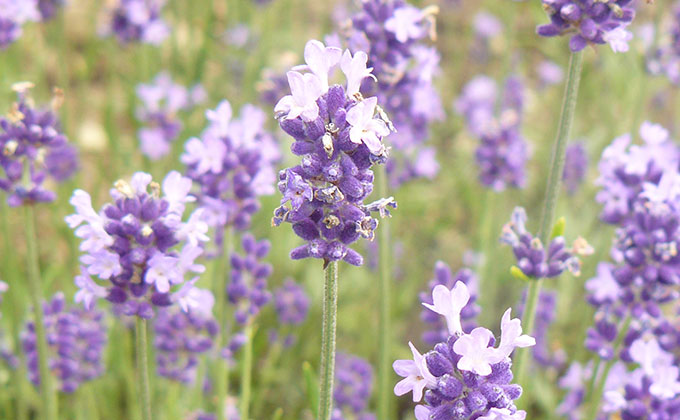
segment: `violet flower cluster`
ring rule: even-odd
[[[520,319],[511,319],[511,308],[502,316],[500,344],[495,348],[496,341],[492,332],[484,327],[476,327],[469,333],[464,333],[461,324],[461,312],[469,303],[470,293],[465,283],[459,281],[450,289],[443,285],[435,286],[432,295],[433,304],[423,304],[430,310],[445,317],[450,337],[436,345],[434,349],[423,355],[409,342],[414,360],[396,360],[393,365],[395,372],[404,378],[394,387],[395,394],[400,396],[412,391],[414,402],[420,402],[424,398],[424,403],[415,407],[416,420],[461,419],[494,420],[525,420],[526,412],[517,409],[513,402],[522,394],[521,386],[511,383],[512,377],[510,355],[516,347],[529,347],[535,345],[535,339],[522,333]]]
[[[576,238],[571,249],[567,247],[563,235],[552,238],[546,250],[540,239],[528,231],[525,226],[527,219],[526,211],[521,207],[516,207],[513,211],[510,221],[504,225],[500,239],[502,243],[511,246],[517,262],[517,266],[526,277],[533,279],[551,278],[560,276],[566,270],[576,276],[580,275],[581,262],[578,256],[591,254],[593,250],[582,237]]]
[[[103,321],[103,313],[94,309],[67,308],[63,293],[58,293],[49,301],[43,304],[44,321],[48,350],[48,366],[58,380],[59,389],[64,392],[72,393],[84,382],[91,380],[101,375],[105,371],[102,362],[103,350],[107,341],[106,325]],[[37,344],[34,321],[29,321],[21,335],[22,346],[26,356],[29,378],[34,385],[38,386],[40,382],[40,377]]]
[[[4,49],[21,37],[23,30],[23,24],[30,21],[39,21],[41,17],[36,0],[0,0],[0,51]]]
[[[485,186],[500,192],[508,187],[523,188],[526,183],[525,167],[529,152],[525,138],[521,135],[521,125],[524,108],[524,86],[519,78],[512,76],[506,80],[503,92],[499,95],[497,84],[494,80],[486,76],[477,76],[468,83],[454,103],[455,111],[464,117],[468,132],[480,139],[480,144],[476,151],[475,158],[480,170],[480,182]]]
[[[579,187],[583,182],[587,172],[588,166],[588,159],[587,152],[583,143],[579,142],[567,145],[565,156],[565,164],[562,179],[568,193],[572,195],[577,191]]]
[[[252,105],[246,105],[242,108],[240,118],[232,120],[232,109],[228,101],[223,100],[216,109],[205,112],[210,123],[199,138],[192,138],[187,141],[181,160],[186,166],[186,174],[200,187],[196,195],[199,207],[203,209],[204,218],[208,225],[216,228],[216,241],[220,244],[225,226],[229,225],[238,230],[246,230],[250,226],[252,215],[260,209],[259,197],[274,194],[276,178],[275,165],[281,158],[278,146],[273,137],[264,127],[266,116],[260,109]]]
[[[299,325],[304,322],[308,314],[310,303],[309,297],[302,286],[297,283],[292,279],[288,278],[283,285],[274,292],[274,306],[281,324],[288,325]]]
[[[378,106],[376,97],[363,98],[359,92],[361,81],[371,75],[371,68],[367,68],[368,56],[360,51],[354,54],[332,47],[325,47],[320,41],[308,41],[305,51],[308,73],[293,71],[287,73],[292,93],[280,100],[275,109],[282,129],[295,139],[290,151],[302,158],[300,165],[280,171],[278,188],[283,195],[280,207],[275,210],[272,223],[277,226],[284,222],[291,223],[296,234],[308,243],[291,251],[292,259],[313,258],[323,259],[325,264],[334,261],[344,260],[353,265],[360,265],[364,262],[361,255],[348,246],[361,237],[372,239],[379,221],[370,215],[376,211],[383,217],[389,216],[389,207],[397,207],[392,198],[381,199],[371,204],[364,204],[364,200],[372,193],[374,175],[370,168],[375,164],[385,164],[388,150],[381,140],[390,133],[389,120]],[[328,84],[330,73],[338,63],[346,77],[347,87]]]
[[[444,114],[441,99],[433,84],[440,73],[438,50],[427,42],[428,38],[435,40],[435,16],[438,11],[436,5],[420,10],[404,0],[368,0],[362,2],[360,11],[353,15],[340,32],[352,53],[363,51],[369,55],[368,63],[378,81],[364,80],[360,89],[364,96],[376,96],[392,120],[396,131],[390,138],[394,152],[386,166],[393,188],[414,178],[424,177],[431,179],[438,173],[439,165],[436,160],[434,148],[424,145],[429,138],[429,126],[434,121],[443,120]]]
[[[159,375],[186,384],[191,384],[195,383],[200,356],[206,353],[212,348],[214,339],[220,329],[219,325],[212,315],[212,299],[208,299],[204,306],[185,312],[176,310],[172,308],[165,310],[160,310],[154,322],[154,330],[155,334],[154,345],[156,352],[156,362]]]
[[[375,414],[366,411],[373,388],[373,370],[370,364],[365,360],[360,357],[340,352],[336,356],[335,381],[335,386],[333,394],[334,400],[334,409],[332,415],[332,420],[376,420]]]
[[[51,108],[38,108],[33,106],[28,90],[33,86],[29,83],[20,83],[13,86],[18,95],[18,100],[13,105],[8,115],[0,118],[0,166],[4,172],[0,180],[0,189],[7,193],[7,203],[13,207],[41,202],[50,202],[55,200],[56,194],[43,185],[49,180],[61,182],[73,175],[78,166],[76,148],[69,144],[66,136],[62,133],[60,124],[56,111],[62,98],[60,92],[56,92]]]
[[[581,51],[588,45],[593,45],[609,43],[614,52],[624,52],[628,50],[627,42],[632,38],[632,34],[625,29],[627,25],[631,23],[635,16],[635,11],[632,0],[542,0],[543,8],[549,16],[551,23],[537,26],[537,32],[539,36],[549,37],[566,35],[570,36],[569,48],[574,52]]]
[[[653,75],[665,75],[675,86],[680,85],[680,2],[675,2],[669,15],[669,21],[670,27],[668,32],[659,37],[659,45],[652,45],[653,49],[649,53],[647,59],[647,70]]]
[[[535,323],[533,331],[536,340],[536,344],[532,349],[533,360],[541,367],[546,368],[562,369],[566,361],[566,355],[563,349],[553,349],[549,341],[549,333],[551,325],[556,320],[556,314],[557,292],[548,290],[541,290],[536,308]],[[525,288],[518,310],[519,316],[523,317],[526,301],[527,291]]]
[[[429,305],[433,304],[432,297],[432,292],[436,286],[441,285],[451,288],[458,282],[464,283],[467,287],[470,294],[470,298],[468,304],[461,310],[461,319],[463,331],[467,333],[477,326],[476,318],[481,309],[476,303],[478,290],[478,279],[476,274],[471,270],[467,268],[463,268],[453,274],[450,267],[442,261],[436,261],[434,268],[434,278],[428,282],[428,290],[420,293],[419,297],[421,302]],[[421,313],[421,318],[431,329],[424,332],[421,339],[428,345],[433,345],[446,340],[449,335],[446,324],[438,314],[425,307]]]
[[[602,187],[597,199],[604,205],[602,220],[618,227],[611,253],[613,263],[603,262],[598,265],[596,276],[586,282],[587,299],[596,309],[594,326],[588,330],[585,346],[602,360],[618,360],[629,365],[640,365],[642,369],[631,371],[625,369],[615,382],[615,389],[605,392],[601,413],[618,413],[623,418],[675,418],[680,411],[679,372],[672,367],[678,363],[677,306],[680,294],[676,287],[680,282],[680,259],[677,252],[677,245],[680,238],[680,175],[678,171],[678,150],[663,127],[646,122],[641,126],[640,135],[643,144],[633,146],[629,135],[617,138],[603,153],[599,164],[600,174],[598,182]],[[620,349],[616,347],[617,340],[622,340]]]
[[[200,209],[194,211],[183,221],[186,204],[195,200],[189,193],[192,185],[191,180],[172,170],[165,178],[162,185],[152,181],[151,175],[141,172],[134,173],[130,181],[118,180],[110,191],[113,202],[106,204],[98,213],[93,209],[90,195],[81,189],[75,191],[70,201],[77,212],[65,219],[81,240],[80,250],[84,252],[80,259],[82,265],[80,274],[74,281],[80,289],[76,295],[76,301],[90,307],[96,299],[105,298],[121,309],[123,314],[147,319],[154,317],[154,307],[166,307],[177,303],[186,311],[203,306],[212,297],[208,291],[193,287],[198,278],[192,275],[204,272],[204,267],[194,261],[204,252],[201,244],[209,240],[206,234],[208,227],[202,220],[202,213]],[[187,274],[193,277],[185,282]]]
[[[60,8],[65,6],[68,0],[38,0],[37,3],[38,9],[40,13],[42,21],[46,21],[52,19],[57,13]]]
[[[105,31],[105,35],[113,35],[122,44],[128,44],[134,42],[139,42],[154,45],[160,45],[168,36],[170,32],[170,28],[161,16],[162,9],[166,0],[117,0],[117,4],[110,12],[110,19],[109,26]]]
[[[138,85],[136,89],[137,95],[142,102],[142,106],[136,112],[137,118],[146,125],[138,131],[141,152],[153,160],[157,160],[167,155],[171,150],[171,145],[178,137],[182,129],[182,125],[176,114],[180,111],[188,110],[192,107],[205,101],[207,94],[199,83],[190,89],[175,83],[167,72],[160,72],[151,83]]]
[[[231,273],[230,280],[226,288],[227,297],[230,303],[235,306],[234,316],[237,323],[241,325],[247,325],[259,313],[262,307],[271,301],[271,294],[267,289],[267,278],[271,275],[273,270],[271,264],[261,262],[270,251],[271,245],[268,240],[257,241],[250,233],[243,235],[242,240],[243,256],[235,252],[231,254]]]

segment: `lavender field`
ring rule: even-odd
[[[0,0],[0,420],[680,420],[680,1],[665,0]]]

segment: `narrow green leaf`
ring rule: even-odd
[[[530,278],[524,274],[520,268],[514,265],[510,268],[510,274],[516,279],[528,282],[530,281]]]
[[[305,361],[302,366],[306,390],[306,394],[308,399],[309,405],[312,411],[314,418],[318,416],[319,392],[318,387],[318,378],[311,365],[309,362]]]
[[[551,234],[551,239],[552,239],[559,236],[564,236],[566,221],[564,217],[560,217],[556,222],[553,227]]]

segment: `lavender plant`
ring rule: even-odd
[[[159,45],[170,35],[170,28],[161,16],[162,9],[166,0],[117,0],[115,6],[108,12],[110,16],[109,27],[103,30],[104,35],[114,36],[120,44],[126,44],[134,42],[139,42],[154,45]]]
[[[2,0],[0,3],[0,51],[5,49],[22,36],[23,26],[27,21],[40,21],[40,14],[36,0]]]
[[[150,84],[139,84],[136,90],[137,94],[143,105],[136,111],[137,118],[148,126],[141,128],[138,132],[141,152],[152,160],[157,160],[167,155],[170,151],[171,145],[178,137],[182,128],[182,124],[176,116],[177,112],[186,110],[203,102],[206,98],[206,92],[199,83],[190,89],[175,83],[167,72],[160,72]]]
[[[45,186],[51,181],[62,182],[72,176],[78,167],[77,153],[75,148],[69,144],[66,136],[62,133],[59,119],[56,112],[63,100],[62,92],[55,89],[55,95],[50,108],[36,108],[28,93],[33,84],[27,82],[15,84],[12,89],[17,93],[17,99],[7,116],[0,118],[0,166],[3,170],[3,176],[0,180],[0,187],[7,195],[7,203],[13,207],[37,203],[54,201],[57,195]]]
[[[376,119],[377,97],[365,98],[359,93],[360,83],[371,74],[372,69],[367,68],[368,56],[360,51],[353,54],[333,47],[327,47],[318,41],[309,41],[305,49],[305,57],[309,74],[292,71],[287,73],[292,95],[283,97],[275,108],[281,128],[295,139],[290,151],[302,157],[302,164],[280,171],[279,189],[283,195],[280,206],[274,212],[273,224],[291,223],[296,234],[308,243],[291,251],[291,259],[313,258],[322,259],[326,270],[319,418],[329,420],[332,413],[333,376],[335,345],[335,323],[337,303],[337,261],[343,260],[353,265],[360,265],[364,262],[360,254],[347,246],[362,237],[372,239],[379,221],[370,215],[376,211],[382,218],[389,215],[389,207],[397,207],[392,198],[384,198],[370,204],[363,203],[373,189],[373,172],[369,169],[376,163],[386,163],[388,150],[382,142],[382,138],[390,133],[389,121],[379,109]],[[329,86],[330,72],[339,63],[347,81],[346,87],[338,85]]]
[[[82,384],[87,381],[93,380],[104,373],[103,358],[103,351],[107,341],[107,332],[102,312],[95,309],[67,308],[64,293],[58,293],[42,305],[41,309],[44,313],[43,321],[45,326],[48,346],[48,366],[58,380],[58,387],[62,392],[73,393]],[[29,321],[21,335],[23,350],[26,354],[29,376],[32,383],[38,387],[41,381],[35,322]]]
[[[418,403],[424,398],[424,403],[415,407],[415,415],[418,420],[447,419],[451,418],[492,420],[496,419],[525,420],[526,412],[515,407],[513,401],[521,396],[522,388],[512,382],[511,361],[509,357],[516,347],[529,347],[535,345],[534,338],[523,334],[519,319],[511,319],[511,308],[504,313],[501,324],[501,337],[499,345],[495,347],[496,341],[492,332],[484,327],[476,327],[469,333],[464,333],[461,321],[461,313],[470,301],[470,291],[465,283],[458,281],[451,289],[441,284],[434,287],[432,294],[432,304],[423,302],[424,307],[445,317],[449,336],[424,355],[420,354],[413,344],[409,343],[414,360],[396,360],[393,365],[396,373],[404,378],[394,388],[395,395],[402,395],[412,391],[414,402]]]

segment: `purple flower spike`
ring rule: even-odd
[[[545,249],[540,239],[527,231],[525,225],[527,218],[525,210],[520,207],[515,207],[511,217],[511,221],[504,225],[500,239],[502,243],[511,246],[517,261],[517,266],[526,277],[536,279],[557,277],[567,270],[576,276],[580,275],[581,262],[577,256],[581,255],[589,255],[594,251],[583,238],[577,238],[571,248],[567,248],[565,240],[561,235],[552,239],[547,249]]]
[[[226,288],[227,295],[229,302],[235,306],[235,311],[234,315],[237,323],[243,325],[250,323],[255,316],[259,313],[262,307],[271,301],[271,294],[267,289],[267,278],[272,274],[272,265],[260,261],[268,254],[270,247],[269,241],[263,240],[256,242],[254,237],[250,234],[244,234],[242,240],[243,255],[234,252],[231,256],[231,264],[232,268],[230,281]]]
[[[193,310],[186,312],[170,309],[159,311],[158,315],[154,322],[156,358],[159,375],[186,384],[194,384],[200,356],[210,350],[213,345],[213,341],[219,330],[219,326],[210,312],[202,310]]]
[[[359,86],[354,84],[346,90],[349,97],[353,96],[356,87],[365,97],[376,96],[378,101],[389,115],[396,130],[390,137],[393,153],[387,167],[391,185],[395,187],[418,177],[434,178],[439,167],[434,157],[434,149],[429,149],[429,159],[422,159],[423,147],[429,136],[429,127],[432,122],[444,119],[444,114],[440,97],[433,84],[440,72],[438,51],[427,40],[436,38],[434,21],[438,10],[435,6],[420,10],[405,1],[369,0],[362,2],[362,8],[351,17],[351,25],[340,32],[342,40],[353,54],[367,53],[367,67],[377,79],[364,78]]]
[[[284,285],[274,292],[274,306],[279,317],[279,321],[283,324],[299,325],[305,321],[309,310],[310,300],[303,287],[290,278],[285,281]]]
[[[524,85],[518,77],[511,77],[507,79],[501,96],[495,81],[485,76],[478,76],[470,81],[464,88],[462,94],[454,103],[455,110],[465,118],[468,131],[480,138],[480,144],[475,153],[475,157],[480,169],[480,180],[483,185],[498,191],[504,190],[508,187],[523,188],[526,183],[525,167],[529,154],[527,143],[521,133],[521,126],[524,103]]]
[[[169,35],[170,29],[166,22],[162,19],[161,12],[166,0],[118,0],[117,4],[110,12],[111,18],[108,28],[104,31],[106,35],[114,35],[121,44],[126,44],[134,42],[140,42],[155,45],[160,45]]]
[[[278,146],[273,137],[264,127],[266,116],[260,109],[252,105],[244,105],[239,119],[232,119],[232,109],[228,101],[223,100],[216,109],[205,112],[210,123],[199,138],[192,138],[187,141],[181,160],[187,167],[186,173],[198,186],[197,201],[203,212],[203,217],[209,226],[216,228],[217,242],[221,243],[224,226],[231,225],[238,230],[245,230],[249,228],[252,215],[260,208],[259,197],[273,194],[275,190],[276,175],[274,167],[281,157]]]
[[[563,179],[566,188],[569,194],[574,194],[585,178],[588,167],[588,157],[583,143],[578,143],[570,144],[566,150],[565,164],[563,174]]]
[[[185,277],[191,273],[203,273],[204,267],[194,261],[204,252],[201,244],[209,240],[206,234],[208,226],[201,218],[202,209],[195,210],[186,221],[182,221],[186,203],[196,200],[189,193],[192,184],[191,180],[174,171],[168,174],[161,185],[152,181],[151,175],[141,172],[134,173],[130,181],[118,180],[110,191],[113,202],[106,205],[98,212],[93,209],[90,194],[77,189],[70,201],[77,213],[65,218],[68,224],[82,240],[80,248],[84,253],[81,257],[81,274],[74,280],[80,289],[76,295],[76,300],[89,308],[96,299],[105,298],[118,307],[127,315],[150,319],[154,314],[154,307],[165,307],[177,304],[184,310],[212,306],[210,299],[203,290],[194,287],[197,277],[185,282]]]
[[[67,0],[38,0],[38,7],[41,17],[41,21],[47,21],[53,18],[56,14],[60,8],[65,6]]]
[[[348,415],[352,418],[363,419],[369,419],[373,414],[367,412],[366,409],[373,390],[373,370],[370,364],[365,360],[359,357],[339,352],[336,357],[335,382],[334,396],[335,406],[332,419],[345,419],[344,415]]]
[[[632,34],[625,30],[626,26],[631,23],[635,15],[635,10],[631,5],[631,0],[542,0],[543,7],[552,22],[537,27],[537,35],[548,37],[567,35],[571,36],[569,44],[571,51],[577,52],[589,45],[593,45],[609,43],[614,52],[624,52],[628,50],[627,42],[632,38]]]
[[[429,291],[420,293],[420,300],[423,304],[432,305],[432,292],[435,287],[439,285],[443,285],[447,288],[452,288],[457,282],[461,282],[465,284],[470,293],[470,299],[461,311],[461,322],[463,331],[468,332],[472,330],[477,325],[475,319],[481,310],[475,302],[477,297],[477,275],[469,269],[465,268],[461,269],[454,276],[448,265],[441,261],[436,261],[434,269],[434,278],[428,283]],[[430,326],[432,329],[423,333],[422,340],[431,346],[446,339],[449,334],[447,327],[441,316],[426,307],[421,313],[421,319]]]
[[[33,85],[29,83],[20,83],[13,86],[18,95],[18,99],[6,117],[0,117],[0,166],[4,173],[0,180],[0,190],[6,191],[8,204],[13,207],[40,202],[52,202],[56,197],[55,193],[42,186],[49,179],[60,182],[70,178],[77,169],[78,165],[76,149],[68,143],[66,136],[62,133],[60,123],[56,111],[63,97],[61,91],[56,90],[51,109],[34,108],[27,92]]]
[[[63,294],[58,293],[49,301],[43,304],[44,320],[48,349],[48,366],[58,380],[60,391],[68,393],[72,393],[84,382],[94,379],[104,373],[104,367],[102,363],[103,350],[107,341],[106,325],[103,321],[103,313],[94,309],[90,310],[78,308],[67,308]],[[38,367],[38,355],[34,322],[27,323],[21,337],[23,349],[26,355],[29,378],[34,385],[38,386],[40,382],[40,373]]]
[[[37,0],[2,0],[0,3],[0,51],[6,48],[20,37],[22,33],[22,27],[24,23],[31,21],[37,21],[41,20],[41,15],[38,6]]]
[[[162,72],[149,84],[139,84],[136,90],[138,98],[142,101],[142,106],[136,112],[138,119],[147,125],[138,131],[138,135],[141,145],[141,152],[153,160],[157,160],[170,153],[170,147],[180,133],[182,125],[176,116],[177,112],[187,110],[203,101],[205,97],[205,93],[201,85],[196,85],[190,89],[175,83],[167,72]]]
[[[337,54],[335,50],[316,41],[310,41],[305,50],[307,66],[312,72],[303,75],[294,71],[289,73],[293,94],[280,99],[276,109],[281,128],[294,138],[290,151],[303,158],[300,165],[280,171],[278,187],[283,196],[280,207],[275,210],[272,222],[276,227],[284,222],[291,223],[296,234],[308,243],[291,251],[291,259],[314,258],[323,259],[325,263],[342,260],[354,265],[362,265],[363,257],[348,246],[362,237],[372,240],[379,221],[370,215],[376,211],[382,217],[389,217],[389,207],[397,208],[393,198],[382,199],[370,204],[364,204],[364,200],[372,193],[374,175],[370,168],[376,163],[383,164],[387,159],[388,149],[381,140],[389,133],[390,122],[378,106],[376,98],[364,98],[358,93],[349,96],[347,91],[356,91],[360,81],[370,76],[366,54],[361,52],[353,54],[346,51],[339,60],[339,66],[346,77],[347,90],[339,85],[325,86],[322,80],[328,80]]]
[[[522,390],[520,386],[511,383],[512,378],[510,354],[518,347],[529,347],[535,345],[535,338],[522,334],[521,320],[511,317],[511,309],[507,310],[502,318],[500,343],[496,343],[493,333],[486,328],[478,327],[467,333],[462,332],[460,320],[471,295],[465,283],[458,281],[452,288],[439,284],[433,289],[432,296],[433,305],[425,304],[425,306],[444,316],[448,326],[449,335],[432,350],[423,355],[409,342],[414,360],[396,360],[393,365],[395,372],[404,378],[394,388],[395,395],[402,395],[412,392],[414,402],[425,401],[415,408],[416,420],[447,419],[525,419],[526,412],[516,409],[513,401],[520,397]]]

